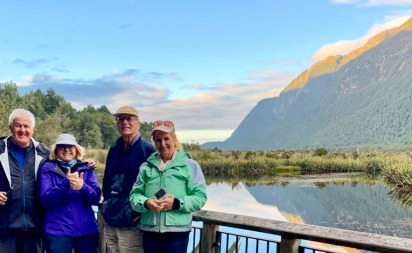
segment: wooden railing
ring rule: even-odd
[[[298,253],[301,240],[305,240],[325,243],[378,252],[402,253],[407,252],[412,252],[412,239],[381,235],[340,229],[325,227],[296,223],[260,218],[248,216],[201,210],[192,214],[194,220],[203,222],[201,241],[201,253],[215,253],[216,247],[216,231],[218,231],[220,225],[224,226],[277,235],[281,236],[280,247],[280,253]],[[106,244],[104,234],[104,224],[100,209],[98,210],[98,221],[100,232],[100,253],[106,253]]]
[[[379,252],[395,252],[399,253],[408,252],[412,252],[412,239],[403,238],[374,234],[333,228],[288,222],[259,218],[248,216],[201,210],[193,214],[194,220],[203,222],[201,250],[201,253],[215,253],[216,232],[219,228],[219,225],[278,235],[281,236],[280,249],[280,253],[297,253],[301,243],[301,239],[361,249]]]

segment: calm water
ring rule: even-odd
[[[412,238],[412,210],[402,205],[390,195],[391,189],[387,186],[376,176],[353,174],[321,174],[317,175],[271,176],[261,176],[255,180],[248,178],[243,179],[229,178],[225,179],[207,178],[208,186],[208,201],[203,209],[236,214],[240,214],[278,220],[295,222],[367,232],[401,237]],[[315,243],[310,244],[315,247],[322,246]],[[337,251],[346,252],[344,248]]]

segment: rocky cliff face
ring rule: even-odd
[[[283,91],[283,92],[297,88],[302,88],[308,81],[310,77],[314,77],[325,74],[335,72],[341,67],[362,54],[366,51],[379,44],[387,38],[387,37],[392,36],[402,31],[412,31],[412,18],[411,18],[399,27],[387,30],[380,33],[371,38],[364,46],[354,50],[348,54],[343,56],[339,55],[335,56],[330,56],[322,61],[318,62],[313,65],[308,69],[304,71],[289,84]]]
[[[412,116],[410,112],[412,107],[412,18],[399,28],[386,31],[374,37],[363,47],[345,56],[329,57],[323,61],[316,64],[300,75],[277,97],[261,100],[245,118],[234,132],[230,138],[223,142],[205,144],[205,147],[214,148],[240,150],[305,149],[315,149],[321,147],[332,149],[355,149],[359,148],[397,150],[408,149],[412,143]]]

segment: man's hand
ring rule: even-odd
[[[7,197],[7,193],[5,192],[0,192],[0,205],[5,205],[6,203],[8,198]]]
[[[160,201],[153,199],[148,199],[145,203],[147,208],[154,212],[159,212],[164,209],[162,208],[164,207],[159,206]]]
[[[95,162],[93,162],[95,161],[91,159],[88,159],[84,161],[86,162],[88,167],[92,168],[94,171],[97,167],[97,166]]]

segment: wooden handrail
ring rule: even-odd
[[[346,230],[319,226],[280,221],[241,215],[202,210],[197,212],[193,213],[193,220],[203,222],[204,231],[202,234],[202,252],[214,252],[215,238],[213,238],[213,231],[217,230],[219,225],[278,235],[282,237],[280,245],[281,252],[287,252],[292,253],[296,252],[296,245],[300,244],[301,239],[332,244],[336,245],[380,252],[397,252],[401,253],[408,252],[412,252],[412,239],[403,238],[369,233]]]

